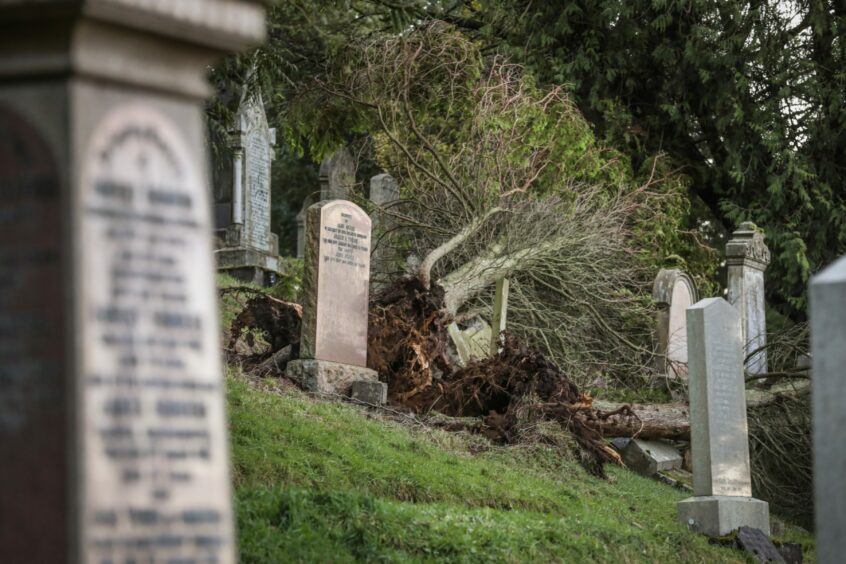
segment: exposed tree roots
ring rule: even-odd
[[[454,370],[446,353],[448,336],[443,315],[443,291],[436,287],[427,292],[417,280],[401,280],[373,298],[370,310],[368,364],[388,381],[391,401],[419,413],[434,411],[456,417],[483,417],[485,424],[482,431],[486,436],[503,443],[518,442],[520,426],[528,419],[555,421],[572,434],[582,451],[581,460],[590,472],[601,475],[603,463],[621,463],[619,455],[603,441],[602,426],[609,416],[638,419],[627,407],[607,413],[592,408],[590,396],[580,393],[575,384],[541,353],[528,347],[513,336],[507,336],[502,351],[494,357]]]
[[[229,354],[235,357],[248,369],[260,366],[266,361],[271,360],[275,357],[278,365],[281,350],[289,350],[285,362],[298,356],[302,317],[302,306],[276,299],[260,292],[250,299],[231,325],[229,340]],[[257,331],[269,344],[265,352],[254,352]],[[240,339],[246,343],[246,351],[238,354],[236,344]]]
[[[434,285],[429,291],[415,278],[399,280],[374,296],[370,305],[368,351],[368,366],[377,371],[389,386],[389,403],[419,413],[439,412],[452,417],[480,417],[484,422],[477,430],[498,443],[517,443],[526,437],[525,429],[540,422],[555,422],[575,439],[580,460],[590,472],[601,476],[604,463],[622,464],[619,455],[603,440],[603,430],[611,420],[625,420],[624,428],[638,428],[638,417],[626,406],[607,411],[595,410],[589,395],[580,393],[576,385],[539,351],[531,349],[514,336],[507,335],[502,352],[458,370],[449,359],[443,289]],[[230,350],[240,340],[247,341],[246,353],[232,352],[247,370],[280,373],[288,361],[297,357],[302,316],[302,307],[263,295],[255,295],[233,322],[230,337]],[[255,329],[271,344],[266,352],[251,353]]]

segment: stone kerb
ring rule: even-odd
[[[689,387],[694,496],[678,503],[679,520],[695,530],[711,536],[722,536],[742,526],[752,526],[769,534],[769,515],[767,503],[751,497],[751,486],[740,319],[737,310],[721,298],[707,298],[687,309],[687,332],[689,359]]]
[[[843,477],[846,466],[846,452],[842,447],[846,441],[846,371],[846,288],[846,257],[842,257],[813,278],[810,284],[811,344],[813,367],[812,393],[813,419],[814,473],[817,555],[820,563],[841,562],[846,551],[846,482]]]
[[[312,391],[349,396],[355,381],[379,382],[375,371],[366,368],[371,222],[367,214],[353,203],[344,200],[321,201],[307,208],[303,285],[303,315],[300,360],[289,363],[289,374],[303,382]]]
[[[688,351],[686,325],[686,309],[698,301],[698,293],[692,278],[686,273],[677,269],[661,269],[656,277],[653,286],[653,299],[657,307],[655,344],[656,358],[656,369],[671,378],[679,377],[686,380],[688,372]]]

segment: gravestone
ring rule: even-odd
[[[371,278],[374,288],[379,288],[389,283],[392,273],[396,268],[399,258],[397,251],[391,245],[393,238],[390,233],[391,228],[396,224],[388,211],[400,201],[400,192],[398,183],[390,174],[382,173],[371,178],[369,198],[376,206],[372,214],[374,243],[371,258]]]
[[[209,64],[227,51],[258,43],[264,36],[264,8],[257,2],[242,0],[40,0],[3,0],[0,7],[0,344],[0,563],[236,561],[212,249],[204,99],[211,93],[205,78]]]
[[[689,394],[694,496],[678,503],[679,520],[694,530],[710,536],[723,536],[742,526],[751,526],[770,534],[768,503],[752,498],[740,318],[736,309],[721,298],[707,298],[687,309],[687,331],[689,358]]]
[[[320,201],[340,199],[345,200],[349,199],[355,184],[355,162],[348,149],[344,148],[337,151],[322,161],[319,169]]]
[[[637,473],[647,476],[653,476],[662,471],[680,469],[682,465],[682,457],[672,445],[659,441],[650,441],[639,439],[632,439],[620,448],[620,453],[625,465]]]
[[[752,374],[763,374],[767,372],[766,333],[764,278],[764,273],[770,261],[770,252],[764,241],[764,236],[753,223],[744,221],[732,235],[732,239],[727,243],[726,250],[728,301],[737,308],[741,315],[742,341],[744,345],[744,355],[748,356],[753,353],[746,364],[746,370]]]
[[[222,181],[215,188],[217,208],[230,211],[228,221],[218,212],[218,228],[216,232],[218,247],[215,253],[219,270],[227,272],[237,279],[261,285],[271,285],[279,271],[278,238],[271,230],[271,164],[274,158],[275,129],[269,128],[261,95],[245,93],[235,118],[235,125],[230,134],[230,146],[233,152],[232,173],[227,182]]]
[[[323,393],[349,395],[354,381],[367,381],[379,386],[377,373],[367,368],[367,342],[371,221],[365,212],[353,203],[343,200],[333,200],[316,203],[308,209],[303,282],[303,316],[299,360],[288,363],[288,373],[311,390]]]
[[[811,348],[813,363],[812,396],[813,410],[814,476],[817,550],[818,561],[825,564],[842,561],[846,548],[846,456],[843,446],[846,441],[846,352],[846,257],[842,257],[814,277],[810,284]]]
[[[656,341],[655,346],[658,372],[670,378],[677,378],[687,379],[688,367],[688,353],[686,323],[686,309],[698,301],[697,289],[690,276],[678,269],[662,269],[656,277],[653,287],[653,299],[657,306],[656,321]]]
[[[355,163],[348,149],[344,148],[337,151],[322,161],[319,170],[319,192],[318,201],[325,201],[338,199],[348,200],[355,184]],[[310,195],[304,200],[301,210],[296,217],[297,227],[297,258],[304,258],[307,225],[307,210],[315,203],[315,195]]]

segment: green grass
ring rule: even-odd
[[[609,468],[609,481],[588,476],[577,464],[544,447],[492,448],[480,438],[391,422],[350,404],[314,400],[297,391],[270,392],[239,379],[227,380],[242,562],[454,561],[459,562],[588,561],[611,562],[743,562],[742,553],[710,544],[675,522],[675,504],[684,494],[619,468]],[[808,537],[798,539],[809,545]]]

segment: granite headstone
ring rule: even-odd
[[[205,79],[208,65],[226,51],[255,44],[264,37],[264,7],[248,0],[41,0],[5,0],[0,7],[0,281],[0,562],[97,562],[236,561],[214,282],[204,100],[210,91]]]
[[[260,93],[246,92],[235,118],[235,125],[230,134],[230,145],[233,155],[230,182],[219,181],[214,191],[219,205],[228,206],[232,209],[230,221],[216,230],[218,245],[216,252],[218,268],[241,280],[261,285],[269,285],[279,272],[278,237],[271,230],[271,165],[275,155],[273,148],[276,142],[275,130],[269,127]]]
[[[846,339],[846,257],[842,257],[814,277],[810,284],[811,342],[813,365],[812,393],[813,415],[814,475],[817,552],[818,561],[824,564],[842,562],[846,550],[846,451],[843,447],[846,443]]]
[[[723,536],[743,525],[755,527],[769,533],[768,503],[752,498],[740,318],[736,309],[721,298],[707,298],[687,309],[687,333],[689,357],[689,387],[694,496],[678,503],[679,519],[693,529],[711,536]]]
[[[315,391],[345,395],[350,394],[352,383],[357,380],[378,381],[377,373],[367,368],[367,342],[371,220],[363,210],[351,202],[343,200],[317,202],[308,209],[303,282],[303,316],[300,346],[300,360],[289,363],[289,373]]]
[[[371,178],[369,198],[375,205],[372,215],[374,244],[371,256],[371,280],[374,288],[383,287],[389,283],[400,257],[395,247],[392,229],[396,222],[390,213],[400,200],[400,192],[398,183],[392,176],[386,173],[382,173]]]

